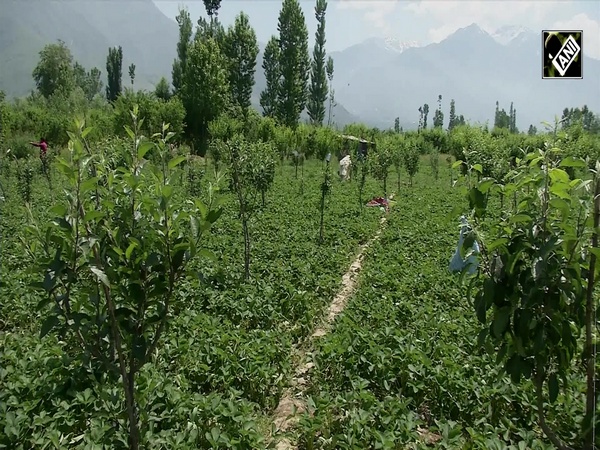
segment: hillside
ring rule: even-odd
[[[525,129],[531,124],[538,125],[542,120],[550,121],[566,107],[586,104],[593,110],[600,111],[600,61],[584,57],[584,80],[542,80],[541,75],[540,35],[524,29],[507,37],[508,32],[494,38],[474,24],[456,32],[440,43],[418,48],[409,48],[399,54],[383,48],[381,41],[371,40],[332,55],[336,63],[336,75],[334,83],[338,99],[353,114],[370,123],[379,123],[387,127],[392,126],[395,117],[400,117],[401,123],[414,126],[418,119],[418,107],[427,102],[430,107],[430,124],[435,110],[438,93],[443,95],[443,108],[447,122],[450,98],[455,98],[457,114],[463,114],[473,122],[493,121],[496,100],[508,111],[512,100],[517,110],[517,127]]]
[[[76,60],[88,68],[95,66],[101,70],[105,81],[106,57],[110,46],[122,45],[124,56],[124,73],[131,62],[136,63],[136,86],[140,88],[151,88],[161,76],[170,74],[178,33],[177,24],[162,13],[151,0],[134,0],[130,1],[98,0],[94,1],[80,0],[3,0],[0,10],[0,67],[0,88],[12,96],[26,95],[34,86],[31,74],[37,62],[39,53],[44,45],[61,39],[69,46]]]

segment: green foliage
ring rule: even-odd
[[[161,77],[158,83],[155,87],[154,93],[157,98],[164,101],[168,101],[172,96],[172,94],[168,83],[165,77]]]
[[[283,0],[282,7],[279,15],[278,26],[279,37],[278,41],[279,47],[278,64],[281,77],[277,93],[277,117],[281,123],[293,129],[297,127],[302,112],[305,108],[307,102],[308,88],[308,81],[310,69],[310,60],[308,50],[308,33],[303,11],[298,0]]]
[[[175,95],[181,90],[184,82],[184,75],[186,70],[188,50],[192,36],[193,31],[191,18],[189,13],[186,9],[180,8],[176,19],[179,26],[179,40],[177,44],[177,57],[173,63],[172,72],[172,82]]]
[[[251,105],[252,90],[254,85],[254,79],[256,60],[259,50],[255,32],[249,22],[249,17],[242,12],[236,17],[234,25],[229,27],[225,41],[225,53],[228,59],[229,67],[229,83],[234,104],[238,106],[243,112],[244,117],[247,117],[248,111]]]
[[[266,80],[266,88],[260,93],[260,104],[263,110],[263,115],[266,117],[275,118],[277,113],[277,105],[279,89],[281,78],[280,55],[280,49],[278,39],[273,35],[269,40],[265,48],[263,59],[262,68],[264,72]]]
[[[196,40],[191,43],[188,50],[185,75],[181,96],[186,112],[185,122],[188,134],[198,141],[202,149],[208,137],[208,126],[209,122],[220,115],[224,110],[228,102],[229,90],[226,68],[226,61],[217,43],[212,37],[205,40]]]
[[[420,154],[416,144],[414,140],[406,140],[405,148],[403,153],[404,159],[404,166],[406,171],[409,176],[411,187],[413,184],[413,180],[414,176],[418,173],[419,167],[420,158]]]
[[[325,36],[325,19],[327,4],[327,0],[317,0],[315,8],[315,16],[318,23],[311,67],[311,73],[307,109],[310,120],[313,125],[321,126],[325,117],[325,101],[327,100],[328,92],[326,65]]]
[[[390,168],[394,162],[394,154],[399,151],[398,142],[392,137],[385,137],[377,142],[377,149],[371,156],[371,162],[370,167],[372,175],[378,180],[383,181],[383,186],[384,198],[388,196],[387,187],[387,181]]]
[[[429,159],[431,170],[435,180],[437,181],[439,178],[439,162],[440,154],[436,147],[431,147],[429,154]]]
[[[500,189],[505,195],[516,197],[512,209],[486,222],[486,237],[479,233],[466,240],[479,239],[485,250],[485,260],[480,276],[473,280],[469,290],[474,293],[474,307],[478,320],[487,327],[481,330],[479,341],[498,354],[497,362],[504,362],[504,369],[515,384],[531,378],[536,390],[538,413],[543,430],[558,448],[567,448],[546,424],[543,402],[543,385],[547,385],[550,403],[555,403],[560,388],[567,389],[569,375],[573,370],[574,357],[580,350],[581,330],[592,327],[590,312],[596,307],[590,299],[596,277],[593,261],[597,252],[596,244],[590,242],[598,211],[591,215],[594,195],[594,180],[573,179],[568,175],[569,168],[586,168],[586,163],[582,159],[564,156],[564,152],[548,144],[544,149],[528,153],[518,164],[508,183],[500,183],[487,177],[469,190],[469,197],[473,216],[478,223],[483,220],[487,206],[486,195],[493,189]],[[593,364],[588,339],[582,355],[586,365]],[[586,419],[589,425],[591,417],[588,403]],[[485,170],[480,166],[473,168],[481,173]],[[582,436],[588,433],[584,424]]]
[[[60,90],[67,92],[71,90],[75,83],[72,54],[64,42],[59,40],[57,44],[47,44],[40,52],[40,59],[33,72],[33,77],[39,93],[43,96],[47,98]]]
[[[134,130],[127,128],[132,143],[131,152],[125,155],[126,164],[111,171],[102,155],[92,155],[85,140],[88,131],[82,122],[78,124],[79,135],[72,135],[69,144],[70,160],[59,159],[58,167],[68,181],[70,189],[65,203],[56,203],[51,210],[55,218],[48,226],[31,225],[32,241],[24,241],[27,250],[38,265],[38,272],[44,280],[37,285],[48,297],[39,306],[45,317],[41,330],[42,337],[54,329],[62,333],[69,331],[81,347],[79,357],[112,372],[121,378],[128,415],[130,448],[137,449],[143,436],[139,431],[136,375],[151,358],[159,347],[178,285],[185,274],[186,264],[199,253],[203,235],[220,215],[211,193],[209,205],[197,200],[190,206],[173,197],[173,170],[185,157],[168,160],[167,144],[173,135],[163,126],[163,134],[155,135],[156,143],[141,138],[137,120],[138,109],[133,109]],[[153,148],[158,151],[163,161],[155,166],[143,158]]]
[[[120,45],[118,48],[114,47],[109,48],[106,65],[107,75],[106,97],[109,102],[113,102],[122,94],[122,69],[123,53],[122,48]]]
[[[27,159],[23,159],[18,161],[17,169],[16,173],[17,177],[17,185],[19,193],[24,202],[27,204],[31,203],[32,195],[32,183],[34,175],[34,169],[31,160]]]

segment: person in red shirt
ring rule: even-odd
[[[29,143],[32,145],[40,148],[40,157],[41,159],[45,159],[47,151],[48,146],[47,142],[45,138],[41,138],[39,143],[31,142]]]

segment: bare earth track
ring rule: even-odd
[[[289,431],[298,420],[298,415],[303,413],[306,409],[304,398],[304,390],[311,370],[314,365],[310,360],[311,353],[307,351],[302,351],[290,387],[285,391],[273,415],[273,420],[276,430],[283,433]],[[375,236],[366,243],[360,246],[356,257],[342,278],[342,285],[329,307],[328,312],[322,323],[314,331],[308,343],[309,349],[316,338],[324,336],[331,330],[334,320],[345,308],[349,300],[357,289],[358,279],[361,270],[365,252],[381,235],[387,218],[385,216],[380,219],[380,227]],[[276,448],[280,450],[291,450],[296,448],[293,442],[287,438],[279,439]],[[394,193],[388,198],[393,199]]]

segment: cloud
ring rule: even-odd
[[[439,42],[460,28],[475,23],[488,32],[493,32],[500,27],[506,25],[524,25],[533,28],[539,28],[550,14],[556,13],[568,3],[523,0],[519,1],[419,1],[411,2],[404,6],[404,10],[437,23],[441,24],[429,29],[428,35],[432,42]]]
[[[600,59],[600,22],[592,19],[585,13],[580,13],[567,20],[560,20],[553,23],[551,29],[560,30],[583,30],[583,51],[586,55],[596,59]]]
[[[335,3],[338,10],[343,10],[366,11],[364,17],[364,18],[376,28],[385,33],[389,33],[393,30],[389,18],[390,14],[395,11],[399,0],[340,0]]]

